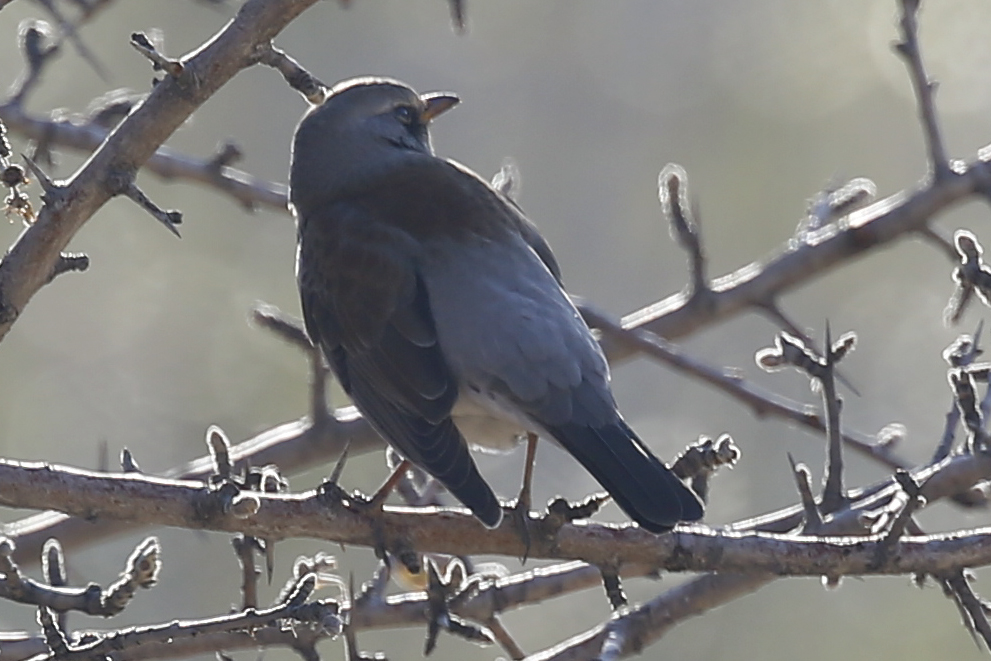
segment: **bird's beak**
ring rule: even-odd
[[[437,116],[452,108],[457,105],[460,101],[459,97],[452,93],[442,92],[433,92],[424,94],[420,97],[426,107],[420,115],[424,122],[429,122]]]

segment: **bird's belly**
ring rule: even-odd
[[[496,398],[469,388],[463,388],[459,397],[452,411],[452,416],[456,425],[469,444],[476,448],[498,452],[507,452],[513,449],[533,426],[517,416],[500,404]]]

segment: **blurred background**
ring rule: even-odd
[[[671,241],[657,200],[656,175],[668,161],[685,166],[699,207],[711,274],[722,274],[769,255],[793,233],[811,197],[829,183],[863,175],[876,181],[881,197],[915,185],[926,173],[924,145],[908,77],[890,46],[896,38],[894,0],[756,1],[673,0],[468,2],[469,32],[457,35],[442,0],[355,0],[347,10],[333,2],[320,2],[279,37],[276,43],[326,83],[361,74],[393,75],[421,90],[454,90],[464,103],[434,125],[434,147],[489,178],[510,155],[522,170],[521,204],[555,249],[570,289],[618,316],[682,289],[687,279],[685,256]],[[69,246],[92,257],[89,272],[62,276],[34,299],[0,349],[0,456],[94,467],[104,442],[113,458],[126,445],[147,472],[160,472],[204,453],[203,432],[215,422],[236,441],[306,413],[308,372],[303,355],[246,322],[249,308],[260,299],[299,315],[293,272],[294,226],[288,214],[249,211],[214,190],[142,174],[138,182],[158,205],[183,211],[180,241],[127,199],[110,201]],[[843,367],[863,396],[845,398],[844,424],[870,434],[897,420],[908,427],[900,453],[922,463],[936,446],[951,400],[939,352],[962,330],[971,332],[986,310],[974,306],[959,329],[944,328],[941,314],[952,290],[949,261],[931,245],[903,241],[836,270],[785,297],[784,311],[820,338],[827,318],[835,331],[857,330],[860,342]],[[838,590],[824,590],[817,579],[787,579],[677,627],[643,656],[702,660],[752,658],[826,660],[848,655],[874,659],[983,658],[938,588],[916,589],[906,577],[845,580]],[[707,522],[718,525],[796,502],[786,452],[822,473],[823,441],[777,420],[758,420],[742,406],[656,364],[638,359],[614,370],[615,392],[628,420],[660,455],[668,459],[700,434],[732,433],[744,454],[737,469],[720,473],[712,486]],[[114,88],[146,92],[152,76],[148,63],[127,44],[130,32],[159,30],[171,57],[189,52],[222,27],[234,12],[232,7],[146,0],[116,3],[81,33],[112,76],[105,83],[68,47],[27,104],[32,113],[83,113],[94,98]],[[923,54],[931,75],[940,82],[937,100],[951,157],[970,159],[991,137],[991,3],[946,0],[926,5],[921,15]],[[208,159],[222,140],[234,140],[246,155],[236,166],[273,181],[286,181],[291,134],[307,104],[272,70],[259,66],[238,76],[205,105],[167,144],[184,154]],[[222,613],[240,602],[238,566],[227,536],[163,530],[164,564],[159,587],[139,595],[114,626]],[[752,359],[776,331],[765,319],[748,314],[684,340],[686,350],[710,363],[738,367],[743,374],[798,400],[819,402],[798,374],[761,375]],[[505,615],[506,625],[528,653],[554,644],[610,617],[601,588]],[[559,494],[578,498],[597,488],[576,463],[548,443],[540,444],[535,503]],[[111,582],[142,530],[69,556],[73,582]],[[361,582],[375,567],[371,552],[303,540],[278,544],[274,597],[296,555],[326,549]],[[0,87],[10,87],[22,66],[15,39],[20,20],[44,15],[37,4],[20,0],[0,12]],[[421,657],[423,628],[362,634],[361,646],[398,660]],[[518,491],[523,452],[479,459],[497,491],[508,499]],[[920,516],[930,532],[985,524],[988,514],[935,505]],[[986,208],[970,203],[943,216],[937,225],[945,235],[967,226],[987,241]],[[370,489],[387,474],[380,453],[350,462],[344,486]],[[503,653],[442,635],[434,659],[495,659]],[[852,455],[846,482],[855,487],[885,477],[885,469]],[[32,609],[1,602],[0,629],[34,628]],[[684,579],[667,574],[661,582],[627,581],[630,597],[642,601]],[[294,489],[311,488],[331,469],[321,466],[292,480]],[[68,177],[83,157],[62,151],[55,176]],[[0,223],[0,244],[11,244],[22,227]],[[340,659],[340,642],[326,642],[320,652]],[[73,614],[73,627],[107,625]],[[600,518],[623,520],[611,505]]]

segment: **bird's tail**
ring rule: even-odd
[[[437,478],[455,498],[471,510],[475,517],[479,519],[486,527],[493,528],[498,526],[502,519],[503,513],[502,507],[497,498],[489,486],[478,472],[469,455],[468,460],[471,464],[467,477],[464,481],[456,483],[449,479]],[[463,451],[468,452],[466,446]]]
[[[622,510],[646,530],[656,533],[669,532],[679,521],[695,521],[703,516],[704,510],[699,498],[656,457],[621,418],[614,424],[598,427],[569,423],[548,428],[548,432],[591,473],[594,478],[606,489]]]

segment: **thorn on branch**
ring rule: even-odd
[[[152,202],[132,181],[126,185],[122,192],[127,197],[136,203],[148,212],[178,238],[182,238],[181,237],[176,226],[182,223],[182,216],[181,212],[174,210],[164,211]]]
[[[123,472],[128,473],[143,473],[138,463],[130,450],[126,447],[121,449],[120,458],[120,462]]]
[[[280,72],[290,87],[301,93],[311,104],[318,105],[322,103],[329,91],[328,87],[305,69],[293,58],[270,42],[260,46],[256,56],[256,62],[273,68]]]
[[[679,165],[670,163],[661,170],[658,181],[659,197],[663,210],[669,221],[672,236],[689,255],[691,278],[691,296],[699,296],[709,289],[706,273],[706,260],[702,244],[701,233],[696,211],[692,207],[688,193],[688,177],[686,171]]]
[[[45,203],[51,205],[57,204],[61,200],[62,194],[62,187],[55,183],[34,160],[25,154],[21,154],[22,158],[27,166],[35,176],[42,188],[43,194],[42,198]],[[27,181],[25,177],[24,181]]]
[[[823,520],[814,496],[812,492],[812,482],[811,473],[805,464],[796,463],[792,455],[788,452],[788,457],[800,496],[804,514],[804,523],[802,529],[803,534],[816,535],[822,528]]]
[[[325,480],[325,484],[338,485],[342,473],[347,461],[350,447],[350,441],[346,441],[345,445],[337,462],[331,474],[327,480]]]
[[[179,78],[184,72],[184,66],[180,61],[168,58],[161,53],[149,37],[144,32],[135,32],[131,34],[130,43],[134,48],[153,63],[153,70],[158,71],[163,71],[173,78]]]

